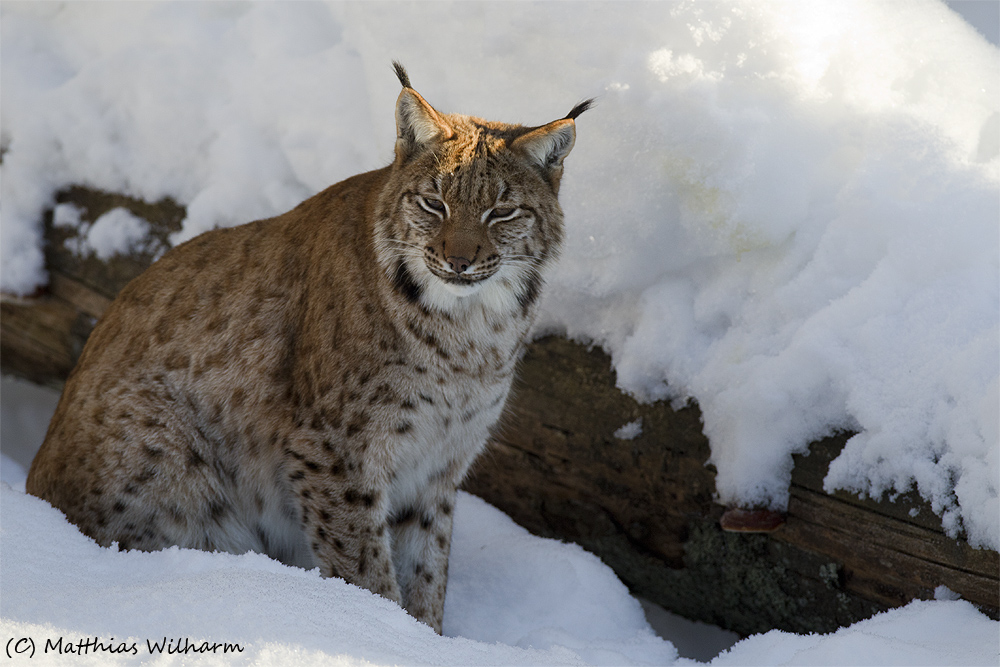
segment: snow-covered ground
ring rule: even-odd
[[[389,162],[393,139],[394,57],[406,64],[417,89],[437,108],[536,125],[562,116],[581,98],[597,94],[600,104],[581,118],[562,193],[569,231],[564,255],[549,285],[540,328],[602,345],[611,353],[621,387],[643,399],[699,400],[723,501],[784,506],[793,453],[836,428],[858,431],[831,468],[826,486],[879,494],[915,487],[941,514],[947,529],[987,548],[1000,548],[1000,52],[941,2],[779,1],[625,3],[20,3],[0,3],[0,289],[24,295],[45,282],[39,221],[59,188],[78,183],[153,200],[171,195],[189,214],[174,243],[211,228],[279,213],[334,181]],[[670,663],[674,647],[651,634],[637,604],[597,560],[574,547],[531,538],[474,498],[462,499],[446,624],[454,638],[438,638],[374,595],[258,558],[179,552],[120,554],[96,548],[43,504],[6,487],[0,496],[3,637],[198,637],[214,641],[245,641],[253,662],[300,664],[334,656],[339,663]],[[771,633],[745,640],[717,660],[741,663],[997,664],[997,627],[962,601],[919,602],[824,638]],[[4,383],[2,476],[17,487],[37,442],[8,434],[9,422],[44,423],[44,400],[12,406]],[[142,241],[145,222],[119,212],[89,225],[77,251],[108,256]],[[58,210],[58,224],[82,225],[79,210]]]
[[[654,634],[639,603],[599,559],[575,545],[534,537],[480,499],[462,493],[457,504],[443,638],[410,617],[395,604],[340,580],[323,580],[319,574],[285,566],[258,554],[212,554],[174,548],[158,553],[120,552],[96,546],[47,503],[23,493],[25,469],[41,441],[58,395],[18,381],[2,380],[0,481],[0,644],[21,662],[34,650],[33,664],[172,664],[185,657],[193,664],[307,665],[314,664],[359,665],[701,665],[728,648],[711,663],[722,665],[779,664],[996,665],[1000,657],[1000,625],[943,591],[936,601],[918,601],[826,636],[801,636],[775,631],[736,642],[732,633],[678,619],[657,608],[650,615],[663,637]],[[166,654],[164,644],[180,649],[220,645],[216,652]],[[225,644],[239,644],[243,652],[224,654]]]

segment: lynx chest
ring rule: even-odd
[[[519,326],[493,327],[480,315],[431,327],[428,323],[413,323],[409,344],[405,346],[408,363],[384,383],[396,400],[387,402],[379,416],[388,447],[387,456],[391,463],[390,506],[394,511],[410,506],[422,488],[437,481],[448,482],[462,478],[470,464],[485,446],[490,430],[501,416],[522,347],[523,332]]]

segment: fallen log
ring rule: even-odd
[[[808,456],[796,456],[787,515],[751,513],[714,504],[714,473],[696,404],[676,411],[664,403],[640,404],[618,390],[610,360],[603,352],[557,337],[546,337],[530,345],[509,410],[489,450],[477,464],[464,488],[489,501],[536,534],[574,541],[603,558],[633,591],[689,618],[710,622],[746,635],[776,628],[798,632],[827,632],[916,598],[931,599],[937,586],[946,586],[997,619],[999,554],[948,537],[928,505],[911,491],[894,499],[863,499],[845,492],[825,493],[821,482],[849,433],[812,443]],[[46,260],[51,279],[46,290],[30,299],[3,298],[0,317],[0,364],[4,373],[59,388],[75,362],[91,329],[116,293],[150,263],[183,218],[183,208],[170,201],[148,204],[124,196],[74,188],[59,194],[57,202],[75,204],[88,222],[120,205],[150,222],[154,239],[140,250],[105,261],[75,251],[80,229],[53,225],[51,212],[45,217]],[[615,438],[618,428],[641,418],[641,433],[632,439]]]
[[[812,443],[809,456],[795,456],[789,507],[782,526],[766,526],[766,532],[729,532],[719,524],[726,509],[713,503],[714,475],[697,405],[674,411],[666,403],[639,404],[616,389],[609,357],[558,337],[535,341],[524,361],[509,419],[465,488],[491,502],[534,533],[574,541],[602,557],[635,592],[685,616],[747,634],[778,628],[798,632],[827,632],[911,600],[933,598],[936,587],[943,585],[997,617],[998,554],[946,536],[928,504],[912,491],[890,500],[862,499],[846,492],[824,493],[822,479],[850,433]],[[642,418],[642,433],[633,440],[617,440],[613,434],[623,424]]]

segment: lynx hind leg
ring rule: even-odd
[[[374,466],[366,466],[362,457],[347,451],[335,451],[332,446],[309,441],[295,442],[294,438],[285,452],[287,478],[300,508],[302,530],[322,575],[326,577],[338,577],[399,603],[400,593],[392,560],[389,528],[387,523],[388,505],[383,482],[379,479]]]
[[[134,549],[152,551],[175,545],[202,549],[213,543],[217,525],[211,518],[224,519],[226,505],[211,502],[218,494],[218,484],[207,471],[212,467],[205,456],[206,444],[183,434],[169,410],[146,410],[137,401],[128,409],[113,410],[103,403],[92,402],[70,415],[57,413],[48,437],[33,464],[27,491],[46,500],[65,513],[68,519],[104,547],[116,543],[123,550]],[[89,422],[80,424],[85,414]]]
[[[253,547],[234,523],[235,513],[210,465],[194,446],[178,450],[171,438],[155,438],[147,434],[132,433],[129,437],[118,441],[111,435],[104,439],[105,449],[80,454],[80,465],[68,479],[65,475],[54,484],[47,484],[38,494],[66,513],[68,519],[103,546],[117,545],[122,550],[156,551],[173,545],[210,551],[219,550],[240,553]]]
[[[403,607],[413,616],[431,626],[440,635],[442,630],[452,527],[452,520],[456,491],[452,485],[427,495],[423,502],[401,510],[392,518],[393,558],[401,590]]]
[[[240,554],[250,551],[262,552],[291,565],[313,566],[298,527],[298,513],[287,492],[275,484],[275,466],[265,461],[246,461],[240,465],[232,444],[205,439],[197,416],[178,409],[178,402],[162,386],[154,385],[128,395],[117,392],[87,401],[73,413],[57,413],[49,436],[33,465],[27,489],[64,512],[69,520],[104,547],[116,543],[120,549],[153,551],[173,546]]]

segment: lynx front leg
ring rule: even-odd
[[[313,455],[309,456],[291,448],[286,450],[286,475],[300,507],[301,525],[323,577],[338,577],[397,602],[402,601],[391,554],[391,537],[388,522],[388,502],[384,490],[386,485],[372,465],[366,469],[365,462],[351,454],[329,451],[321,445],[312,448]]]
[[[452,527],[453,512],[456,490],[452,487],[427,496],[423,503],[399,511],[392,519],[393,556],[404,607],[412,616],[428,624],[440,635],[442,627]]]

